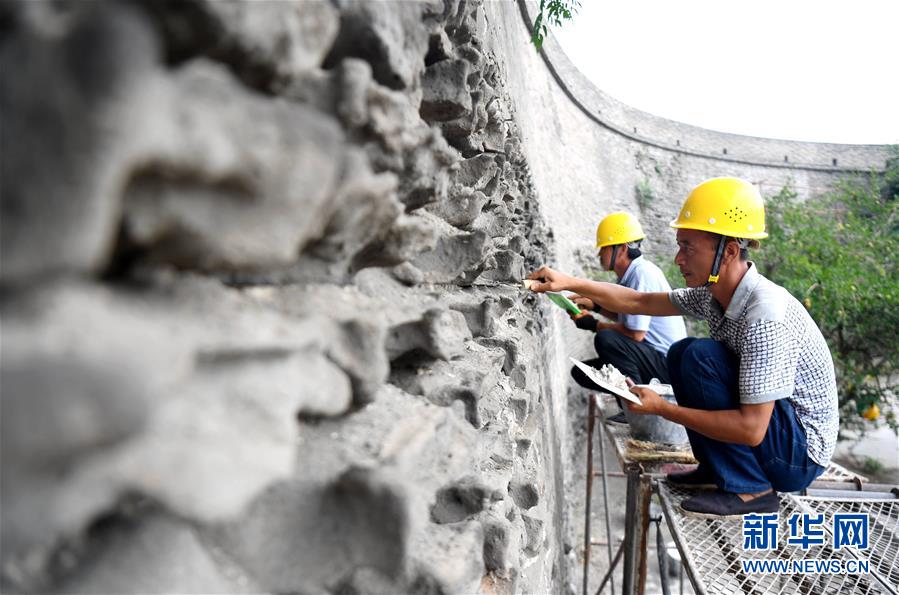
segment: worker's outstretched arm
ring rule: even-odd
[[[741,404],[737,409],[713,410],[704,410],[679,406],[663,399],[653,390],[643,387],[632,387],[632,391],[641,398],[641,406],[628,402],[628,408],[635,413],[650,413],[657,414],[715,440],[751,446],[757,446],[764,438],[767,432],[774,407],[774,401],[757,404]]]
[[[639,314],[657,316],[672,316],[682,314],[671,302],[666,292],[640,292],[611,283],[593,281],[569,276],[544,266],[527,277],[540,282],[531,286],[532,291],[540,292],[553,291],[573,291],[612,311],[625,314]]]

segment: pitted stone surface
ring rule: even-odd
[[[546,258],[547,238],[515,126],[513,99],[504,92],[495,56],[482,47],[488,24],[480,2],[280,2],[257,8],[247,3],[189,0],[179,3],[136,2],[98,11],[86,3],[19,4],[5,12],[2,63],[39,64],[23,78],[3,77],[3,128],[29,144],[3,151],[3,403],[2,585],[4,591],[289,592],[473,592],[488,573],[532,591],[551,591],[552,549],[525,580],[518,524],[498,530],[496,519],[519,518],[507,488],[514,478],[532,479],[557,439],[533,422],[543,379],[539,370],[515,371],[537,348],[531,329],[539,311],[507,280]],[[35,114],[56,126],[35,127]],[[549,516],[542,502],[531,513]]]
[[[490,501],[499,501],[503,499],[503,493],[498,490],[493,490],[479,481],[478,477],[466,476],[458,481],[443,487],[436,493],[436,500],[431,508],[431,519],[438,523],[452,523],[461,521],[484,510]]]
[[[363,211],[381,225],[393,221],[401,211],[392,193],[392,179],[375,179],[356,152],[342,148],[342,133],[335,121],[302,106],[275,102],[241,88],[223,68],[201,60],[184,65],[167,87],[170,111],[141,160],[152,165],[141,167],[140,162],[120,165],[130,180],[124,194],[124,234],[151,260],[204,270],[257,268],[293,262],[299,252],[329,224],[339,232],[347,225],[338,219],[345,213]],[[284,162],[297,164],[285,168]],[[367,186],[365,193],[355,190]]]
[[[339,27],[339,11],[328,2],[267,2],[258,5],[244,2],[209,0],[187,0],[179,3],[145,3],[156,15],[166,38],[168,52],[174,59],[183,59],[190,56],[206,55],[226,63],[251,86],[278,87],[306,72],[320,66],[333,44]]]
[[[471,336],[460,312],[432,309],[425,312],[421,320],[406,323],[393,327],[388,334],[387,345],[388,356],[393,360],[414,351],[418,351],[432,358],[448,360],[464,351],[464,342]]]
[[[70,576],[66,576],[52,589],[67,593],[104,593],[139,594],[172,592],[233,594],[259,592],[259,587],[249,577],[219,556],[208,546],[195,528],[162,512],[149,511],[141,516],[106,519],[98,526],[91,529],[92,562],[76,569]]]
[[[421,116],[430,121],[444,121],[460,118],[471,118],[472,102],[471,96],[467,88],[467,82],[470,66],[468,62],[463,60],[445,60],[432,65],[425,71],[423,83],[424,89],[421,107]]]
[[[487,569],[494,572],[499,576],[506,579],[515,578],[515,569],[518,565],[518,559],[520,548],[520,532],[513,524],[503,517],[498,517],[485,523],[484,550],[484,561]]]
[[[428,40],[432,29],[443,15],[443,3],[432,0],[399,3],[389,8],[361,0],[337,0],[335,3],[340,11],[340,30],[326,62],[335,63],[348,55],[366,59],[371,64],[376,79],[380,84],[393,89],[407,89],[415,86],[420,76],[420,68],[428,48]]]
[[[159,73],[159,41],[154,37],[152,25],[140,12],[120,3],[101,9],[96,3],[86,3],[65,20],[33,3],[14,8],[0,50],[0,72],[3,76],[0,116],[0,189],[3,216],[0,221],[3,261],[0,277],[6,283],[53,274],[96,271],[106,262],[117,231],[120,204],[115,195],[124,182],[120,163],[135,156],[145,126],[141,119],[154,104],[154,83]]]
[[[483,559],[483,528],[479,522],[448,525],[432,525],[426,533],[421,533],[421,540],[415,544],[420,554],[418,562],[418,575],[412,586],[412,592],[429,593],[468,593],[477,592],[478,585],[485,573],[485,567]]]
[[[400,478],[382,471],[352,467],[326,485],[296,480],[276,486],[253,504],[245,518],[212,531],[211,536],[227,554],[258,578],[263,589],[278,592],[320,592],[338,584],[359,567],[370,567],[401,585],[409,573],[411,538],[418,522],[418,507],[413,490]]]
[[[206,521],[237,515],[252,498],[273,481],[291,475],[297,414],[330,415],[345,413],[354,397],[364,402],[386,377],[386,363],[356,351],[366,343],[359,339],[377,334],[370,321],[336,323],[327,319],[291,317],[252,303],[237,292],[208,281],[197,281],[141,295],[92,286],[66,287],[34,296],[35,302],[5,304],[4,323],[3,395],[4,423],[33,428],[30,436],[18,431],[2,432],[4,468],[11,481],[4,483],[4,545],[11,552],[44,541],[58,532],[72,533],[127,490],[148,494],[188,517]],[[53,464],[71,471],[59,477]],[[29,445],[43,436],[41,450]],[[67,395],[65,400],[53,405],[56,395]],[[43,487],[37,499],[32,492],[37,485]],[[48,415],[39,399],[51,407]]]

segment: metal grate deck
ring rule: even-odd
[[[854,473],[835,463],[831,462],[822,474],[815,480],[817,481],[844,482],[865,481],[863,477]]]
[[[872,570],[885,579],[888,584],[899,590],[899,500],[870,499],[864,498],[850,499],[802,496],[791,496],[799,506],[815,514],[823,513],[826,519],[831,519],[835,513],[867,513],[870,519],[869,550],[855,554],[870,561]]]
[[[696,593],[731,595],[806,594],[810,595],[875,594],[897,593],[899,584],[899,500],[864,498],[842,499],[781,494],[777,547],[771,551],[744,551],[743,546],[743,522],[739,519],[710,520],[686,516],[679,506],[679,502],[697,492],[673,487],[662,481],[658,487],[660,499],[673,536],[684,560]],[[823,513],[828,520],[837,512],[867,512],[870,517],[869,549],[859,553],[853,548],[832,549],[831,544],[830,524],[824,522],[827,544],[806,549],[786,543],[789,530],[787,519],[794,513]],[[848,560],[869,559],[870,574],[745,574],[741,566],[741,558],[776,560]]]

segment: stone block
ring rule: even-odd
[[[227,566],[211,552],[193,527],[161,512],[154,512],[135,518],[108,517],[102,524],[91,529],[87,534],[83,563],[71,574],[65,577],[55,590],[67,593],[115,593],[136,595],[150,593],[203,593],[216,594],[259,593],[259,588],[252,579],[232,564]]]
[[[199,61],[188,64],[177,73],[166,93],[168,105],[153,108],[167,117],[148,140],[143,161],[150,165],[122,164],[123,174],[129,178],[124,197],[124,230],[129,240],[153,261],[206,270],[238,270],[290,264],[310,241],[320,236],[342,207],[358,208],[358,202],[387,217],[398,215],[390,179],[372,178],[355,152],[343,153],[342,134],[335,120],[300,105],[290,105],[244,91],[228,73],[211,63]],[[365,185],[368,192],[355,191]]]
[[[433,283],[455,283],[463,285],[469,284],[482,272],[486,258],[488,243],[487,234],[481,231],[474,232],[439,236],[433,250],[425,251],[410,262],[422,271],[425,277],[425,281]]]
[[[386,345],[388,355],[392,361],[412,351],[418,351],[432,358],[448,360],[464,351],[464,342],[472,338],[462,314],[453,310],[432,309],[425,312],[422,319],[401,324],[390,329]]]
[[[329,359],[336,363],[347,376],[351,384],[354,404],[358,406],[371,402],[379,389],[387,379],[389,372],[389,363],[385,349],[386,329],[376,321],[361,317],[340,322],[331,336],[323,333],[322,337],[325,341],[323,349]]]
[[[394,267],[391,271],[392,275],[399,281],[408,286],[415,286],[421,284],[424,280],[424,274],[412,264],[408,262],[405,262]]]
[[[431,521],[442,524],[460,522],[484,510],[492,501],[499,501],[503,499],[502,493],[493,489],[479,480],[476,476],[466,476],[440,488],[435,495],[435,501],[431,507]]]
[[[210,534],[210,538],[226,553],[258,579],[263,590],[275,592],[324,592],[345,581],[360,567],[372,568],[387,581],[403,584],[410,571],[413,538],[421,521],[421,511],[413,493],[403,481],[388,470],[357,468],[349,468],[332,482],[323,485],[297,480],[279,485],[259,498],[244,518],[223,526]]]
[[[546,538],[546,533],[543,520],[522,514],[521,516],[524,526],[524,535],[522,535],[522,541],[526,543],[523,551],[525,555],[533,557],[540,553],[543,548],[543,544]]]
[[[483,552],[485,568],[500,577],[506,579],[514,578],[517,572],[520,554],[520,533],[514,525],[502,517],[493,517],[484,521],[484,548]]]
[[[540,499],[538,490],[532,482],[519,480],[513,480],[509,485],[509,493],[518,507],[525,510],[532,508],[537,505]]]
[[[48,6],[28,12],[22,7],[20,18],[11,19],[12,30],[5,30],[0,53],[0,85],[3,108],[0,112],[0,209],[0,250],[4,256],[0,277],[5,283],[53,274],[94,272],[104,266],[118,231],[120,207],[119,191],[123,180],[123,163],[128,163],[136,149],[134,136],[144,134],[142,119],[148,109],[155,109],[152,86],[159,73],[159,44],[150,21],[124,3],[101,7],[94,2],[76,5],[68,18],[62,19]]]
[[[452,225],[461,229],[470,229],[473,223],[481,213],[487,199],[483,192],[460,188],[449,193],[447,197],[432,208],[432,212],[439,216]]]
[[[405,367],[401,361],[395,362],[390,379],[392,383],[413,394],[422,395],[434,404],[448,407],[459,401],[463,402],[466,419],[475,427],[481,427],[482,422],[479,410],[479,401],[496,383],[500,374],[504,355],[501,350],[485,348],[468,342],[464,357],[457,358],[450,362],[439,361],[418,367],[416,362],[409,362],[413,367]]]
[[[524,263],[524,259],[521,255],[510,250],[498,250],[492,256],[492,261],[493,267],[488,268],[482,274],[483,279],[497,282],[514,283],[519,282],[525,276]]]
[[[433,64],[427,68],[422,80],[423,93],[420,111],[422,118],[431,122],[451,120],[469,115],[473,107],[470,93],[467,86],[467,80],[470,69],[469,62],[462,60],[447,60]]]
[[[369,168],[365,155],[360,151],[352,150],[347,154],[347,169],[328,216],[314,232],[317,240],[310,248],[311,254],[329,262],[348,262],[379,236],[384,235],[403,212],[403,207],[396,198],[396,177],[391,174],[373,174]]]
[[[137,380],[141,375],[135,362],[119,361],[117,366],[111,366],[113,360],[101,362],[54,354],[41,358],[17,357],[14,348],[5,352],[2,367],[2,409],[0,443],[4,470],[13,466],[45,468],[62,467],[95,450],[124,441],[144,428],[151,410],[151,396],[146,387]]]
[[[339,23],[339,13],[330,2],[267,2],[257,3],[229,0],[186,0],[182,2],[145,2],[165,35],[169,53],[179,61],[202,54],[226,64],[250,86],[265,88],[278,88],[307,72],[321,66],[337,35]]]
[[[437,62],[453,58],[454,54],[453,44],[444,29],[439,29],[429,35],[428,52],[425,58],[425,65],[429,66]]]
[[[446,525],[434,525],[426,532],[421,533],[416,540],[414,546],[417,573],[408,592],[433,594],[442,593],[475,593],[484,574],[483,551],[483,530],[477,522]]]
[[[361,250],[354,256],[350,264],[351,270],[355,272],[367,267],[384,267],[399,264],[414,259],[417,255],[432,250],[437,244],[437,232],[429,221],[416,215],[405,216],[401,214],[396,221],[383,232],[374,238]]]
[[[481,154],[474,157],[462,160],[459,164],[458,168],[454,173],[452,180],[454,184],[458,184],[468,188],[479,190],[483,190],[489,180],[493,178],[497,172],[498,168],[496,157],[490,154]]]
[[[449,308],[461,312],[464,316],[469,329],[474,337],[489,337],[494,334],[498,321],[502,315],[512,304],[492,296],[488,296],[480,300],[466,300],[452,301]],[[481,343],[491,346],[499,346],[492,343]],[[504,370],[507,364],[503,364]]]
[[[375,3],[362,0],[336,0],[335,4],[340,12],[340,27],[337,37],[325,62],[326,66],[331,66],[348,56],[362,58],[371,64],[375,79],[381,84],[393,89],[409,89],[416,86],[421,68],[428,50],[429,38],[436,27],[431,17],[438,15],[443,7],[435,0],[423,2]]]

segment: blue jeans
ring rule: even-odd
[[[825,470],[808,457],[806,434],[796,417],[793,405],[786,397],[776,401],[765,437],[759,445],[753,447],[715,440],[687,428],[692,450],[702,469],[714,475],[716,484],[724,491],[735,493],[757,493],[771,488],[783,492],[799,491],[807,486]],[[739,358],[721,342],[710,339],[686,338],[672,345],[667,356],[669,375],[679,406],[707,410],[737,409],[740,405],[738,388]]]

